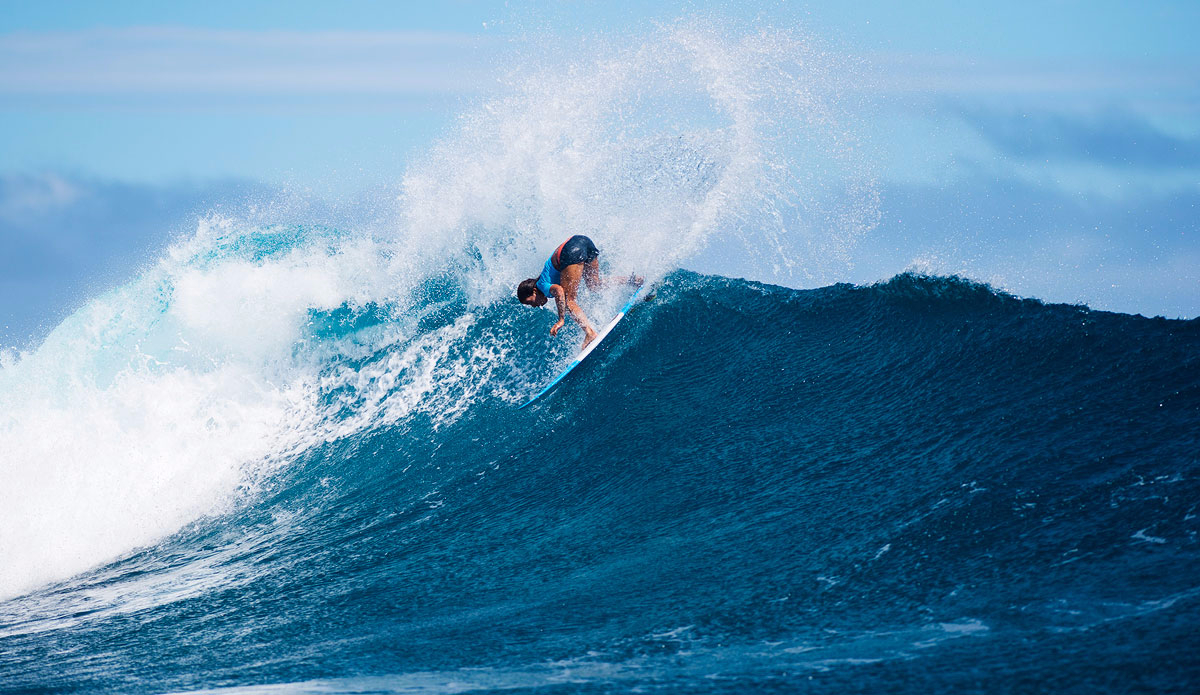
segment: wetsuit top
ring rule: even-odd
[[[546,262],[536,284],[538,289],[549,298],[553,297],[550,292],[550,286],[559,283],[561,276],[560,270],[556,269],[552,262],[552,258],[546,260]]]

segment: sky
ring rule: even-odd
[[[154,258],[205,211],[283,187],[337,198],[393,182],[460,114],[495,89],[498,67],[544,36],[565,45],[594,36],[632,36],[689,15],[712,15],[744,27],[798,27],[862,66],[851,99],[869,104],[859,122],[880,187],[880,218],[840,277],[784,277],[714,254],[696,258],[695,269],[801,286],[830,281],[872,282],[906,270],[964,274],[1019,294],[1122,312],[1190,318],[1200,314],[1200,42],[1200,3],[1190,2],[833,2],[371,2],[4,2],[0,18],[0,345],[27,345],[90,296]]]

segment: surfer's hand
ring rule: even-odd
[[[550,336],[556,336],[559,330],[564,326],[564,320],[559,320],[554,324],[550,330]]]

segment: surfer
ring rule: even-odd
[[[585,332],[583,348],[596,338],[597,333],[576,301],[576,296],[581,278],[591,292],[600,289],[605,283],[599,272],[598,260],[599,250],[587,236],[577,235],[571,237],[556,249],[546,261],[539,277],[526,279],[519,283],[516,295],[522,304],[533,307],[543,307],[551,296],[555,299],[558,319],[549,331],[554,337],[565,324],[565,316],[568,311]],[[641,278],[630,277],[630,283],[640,285]]]

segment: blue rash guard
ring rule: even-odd
[[[559,284],[561,276],[561,272],[552,265],[552,259],[547,259],[543,269],[537,280],[537,287],[547,298],[554,298],[550,291],[550,286],[554,284]]]

